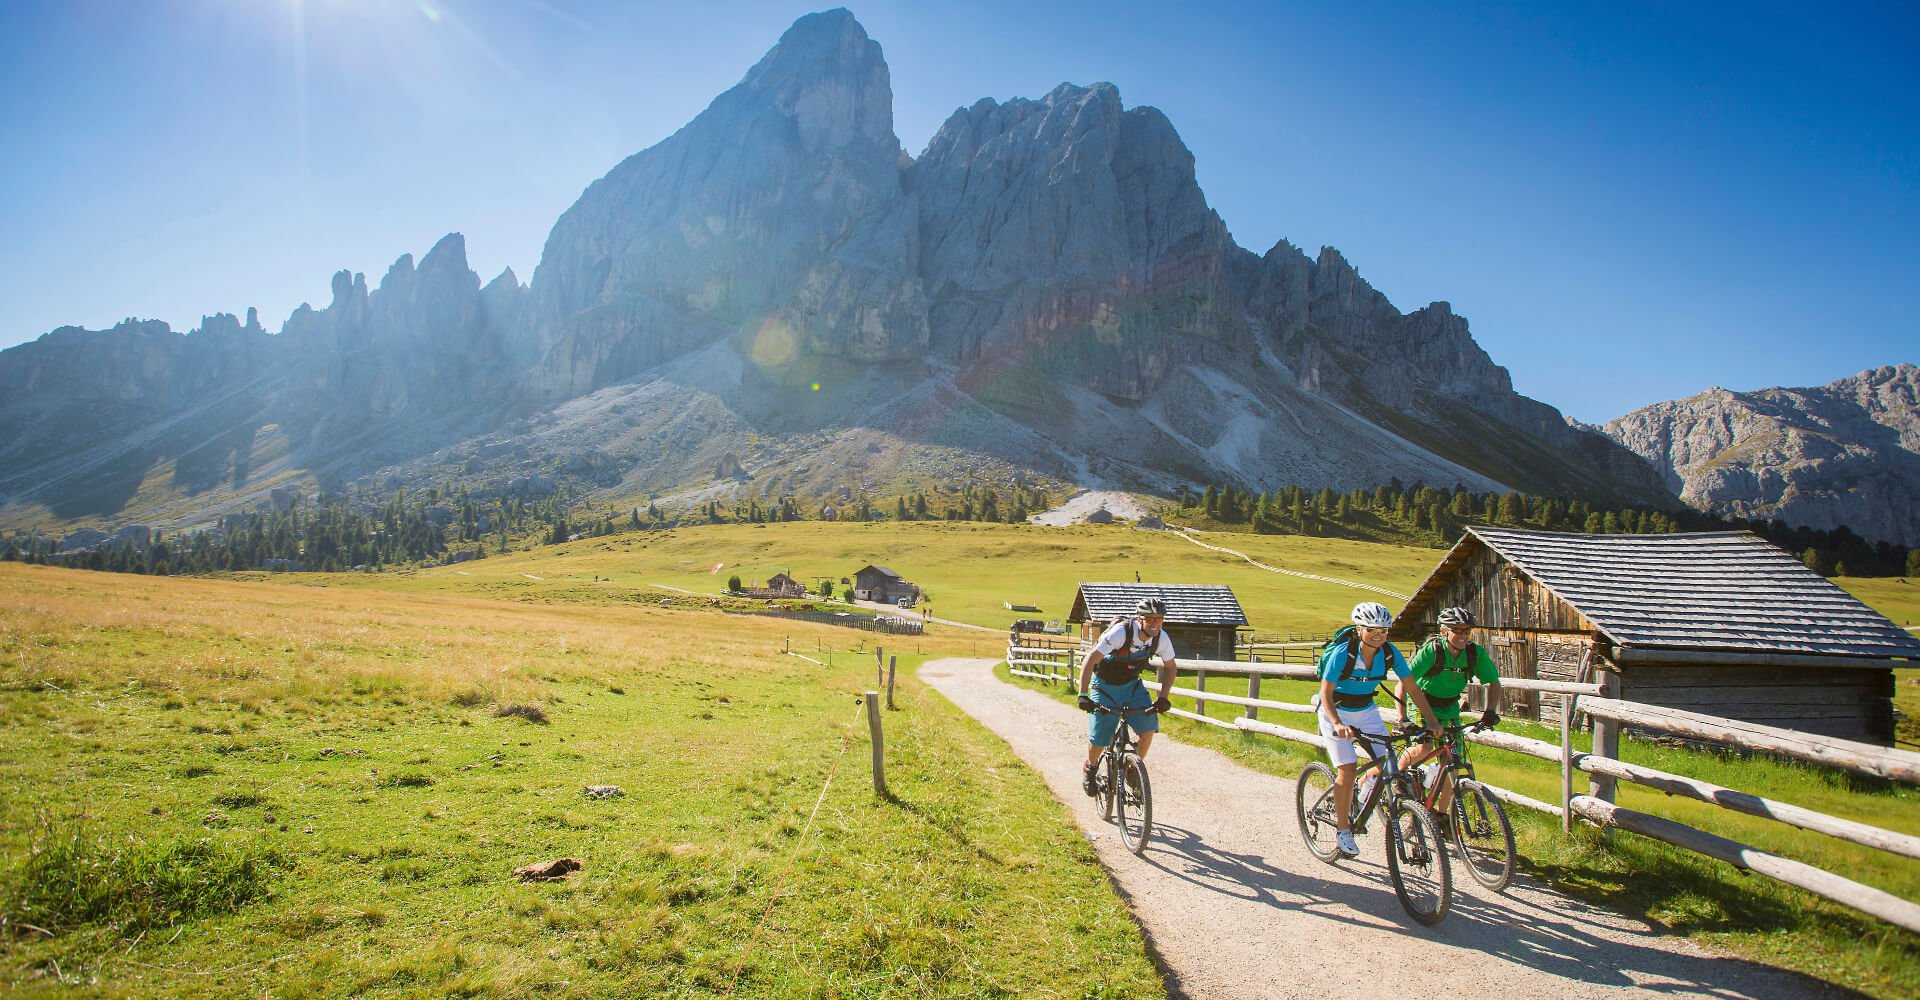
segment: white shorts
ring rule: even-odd
[[[1316,703],[1315,716],[1330,759],[1336,766],[1356,763],[1357,757],[1354,740],[1336,737],[1333,732],[1333,725],[1322,712],[1318,711]],[[1387,731],[1377,705],[1371,705],[1351,710],[1335,707],[1342,723],[1360,731],[1379,737],[1383,746]]]

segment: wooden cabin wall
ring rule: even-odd
[[[1709,666],[1636,662],[1621,672],[1622,697],[1629,700],[1880,745],[1892,745],[1894,673],[1886,668],[1738,666]]]
[[[1231,626],[1182,626],[1169,623],[1164,627],[1174,645],[1177,660],[1192,659],[1204,659],[1228,661],[1235,659],[1235,641],[1236,629]]]
[[[1570,606],[1508,564],[1489,548],[1481,547],[1453,573],[1435,599],[1423,608],[1419,620],[1396,622],[1395,637],[1404,641],[1409,654],[1418,643],[1438,633],[1437,615],[1440,608],[1460,606],[1473,613],[1478,627],[1477,635],[1502,677],[1574,680],[1582,654],[1592,641],[1593,625]],[[1510,691],[1503,694],[1502,715],[1557,721],[1562,696]],[[1478,693],[1468,701],[1475,710],[1484,707]]]

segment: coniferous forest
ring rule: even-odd
[[[380,572],[390,567],[453,563],[546,543],[687,524],[756,523],[804,520],[933,520],[1019,523],[1052,503],[1045,492],[1020,486],[994,488],[969,485],[940,492],[884,496],[850,489],[837,501],[804,504],[789,495],[774,501],[708,502],[668,512],[655,501],[622,510],[593,510],[560,494],[538,499],[479,497],[457,490],[402,490],[377,498],[319,495],[265,511],[228,515],[209,527],[169,535],[137,533],[64,549],[60,538],[19,531],[0,541],[0,559],[162,575],[250,571]],[[1288,486],[1261,493],[1211,484],[1200,494],[1183,496],[1165,515],[1175,525],[1214,530],[1345,538],[1427,546],[1450,546],[1469,524],[1595,534],[1752,530],[1827,576],[1920,576],[1920,551],[1864,539],[1845,527],[1822,531],[1773,521],[1732,521],[1688,508],[1607,507],[1581,500],[1516,493],[1479,493],[1397,482],[1346,492]]]

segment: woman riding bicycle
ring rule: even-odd
[[[1121,716],[1096,712],[1096,708],[1146,708],[1151,705],[1161,712],[1171,707],[1164,693],[1171,690],[1177,671],[1174,647],[1163,629],[1167,605],[1159,598],[1143,598],[1137,603],[1135,616],[1116,622],[1104,632],[1084,660],[1080,674],[1078,707],[1091,714],[1089,747],[1083,770],[1083,790],[1091,797],[1098,793],[1094,772],[1102,750],[1114,739]],[[1144,760],[1159,724],[1154,714],[1131,715],[1126,722],[1138,735],[1138,756]],[[1154,655],[1162,659],[1158,678],[1162,695],[1156,702],[1139,679]]]
[[[1412,660],[1409,671],[1415,690],[1423,692],[1432,711],[1422,708],[1421,721],[1431,729],[1434,725],[1448,726],[1460,724],[1460,699],[1470,680],[1477,679],[1490,687],[1480,725],[1488,729],[1498,724],[1501,693],[1499,675],[1485,648],[1472,641],[1475,619],[1469,610],[1450,606],[1437,615],[1442,637],[1421,646]],[[1446,818],[1451,801],[1451,774],[1439,774],[1435,780],[1440,782],[1435,815]],[[1436,744],[1410,747],[1400,761],[1401,768],[1413,767],[1440,750]],[[1395,695],[1405,719],[1404,701],[1407,683],[1397,680]]]
[[[1394,617],[1379,603],[1367,602],[1354,606],[1351,617],[1355,630],[1353,639],[1336,643],[1321,656],[1319,664],[1320,692],[1313,698],[1321,735],[1337,774],[1335,781],[1336,839],[1341,853],[1356,858],[1360,851],[1350,828],[1357,755],[1352,741],[1356,731],[1373,736],[1384,746],[1387,730],[1373,699],[1389,671],[1401,679],[1410,675],[1407,661],[1398,649],[1385,640]],[[1416,686],[1411,693],[1428,721],[1434,717],[1424,694]],[[1429,721],[1426,728],[1438,737],[1438,727]]]

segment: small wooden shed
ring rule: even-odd
[[[856,572],[854,579],[854,593],[857,600],[874,601],[893,605],[903,598],[918,601],[920,589],[897,573],[885,567],[871,564]]]
[[[775,573],[763,587],[750,587],[743,590],[745,596],[760,599],[798,598],[806,595],[806,586],[785,573]]]
[[[1439,609],[1462,605],[1476,615],[1481,638],[1503,676],[1563,680],[1613,676],[1624,699],[1881,745],[1893,742],[1893,667],[1920,666],[1920,641],[1784,551],[1748,532],[1596,536],[1472,526],[1418,589],[1397,618],[1391,637],[1408,647],[1436,633]],[[1501,711],[1546,720],[1559,719],[1560,695],[1512,692]]]
[[[1113,618],[1132,615],[1140,599],[1154,596],[1164,601],[1168,608],[1164,627],[1173,643],[1177,658],[1233,660],[1237,630],[1249,624],[1234,593],[1225,585],[1117,583],[1081,583],[1078,589],[1067,622],[1079,625],[1082,640],[1091,643]]]

